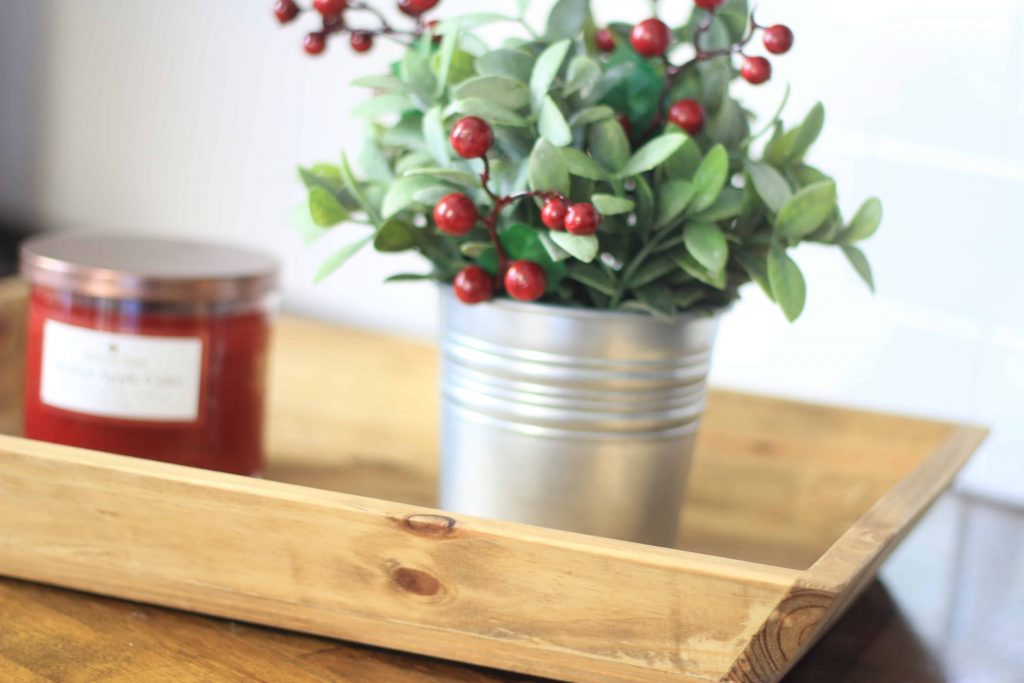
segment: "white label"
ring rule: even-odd
[[[44,333],[41,376],[41,402],[65,410],[96,416],[148,421],[193,422],[198,420],[203,353],[203,342],[200,338],[143,336],[98,331],[46,319]]]

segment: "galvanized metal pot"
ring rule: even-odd
[[[446,286],[442,292],[442,421],[441,507],[446,510],[664,546],[673,546],[699,421],[705,404],[707,372],[720,314],[702,313],[682,315],[670,323],[639,314],[585,310],[502,300],[473,306],[460,303]]]

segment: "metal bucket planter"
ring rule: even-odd
[[[446,287],[442,293],[442,424],[441,507],[451,511],[663,546],[673,546],[698,426],[705,402],[707,373],[720,314],[684,314],[671,323],[638,314],[593,311],[502,300],[475,306],[460,304]]]

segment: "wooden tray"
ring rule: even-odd
[[[435,512],[437,400],[434,350],[428,346],[289,318],[281,322],[273,361],[269,444],[273,455],[264,481],[0,436],[0,574],[194,611],[570,681],[770,682],[779,680],[868,583],[882,561],[953,478],[984,437],[983,429],[714,391],[702,431],[678,551]],[[24,289],[11,282],[0,284],[0,427],[12,433],[19,423]]]

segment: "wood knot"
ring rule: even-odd
[[[392,579],[397,586],[405,591],[423,596],[434,596],[442,590],[442,584],[437,578],[423,571],[406,567],[398,567],[392,571]]]
[[[404,529],[418,535],[430,537],[448,538],[453,536],[459,531],[456,520],[447,516],[435,514],[413,514],[405,517],[401,524]]]

